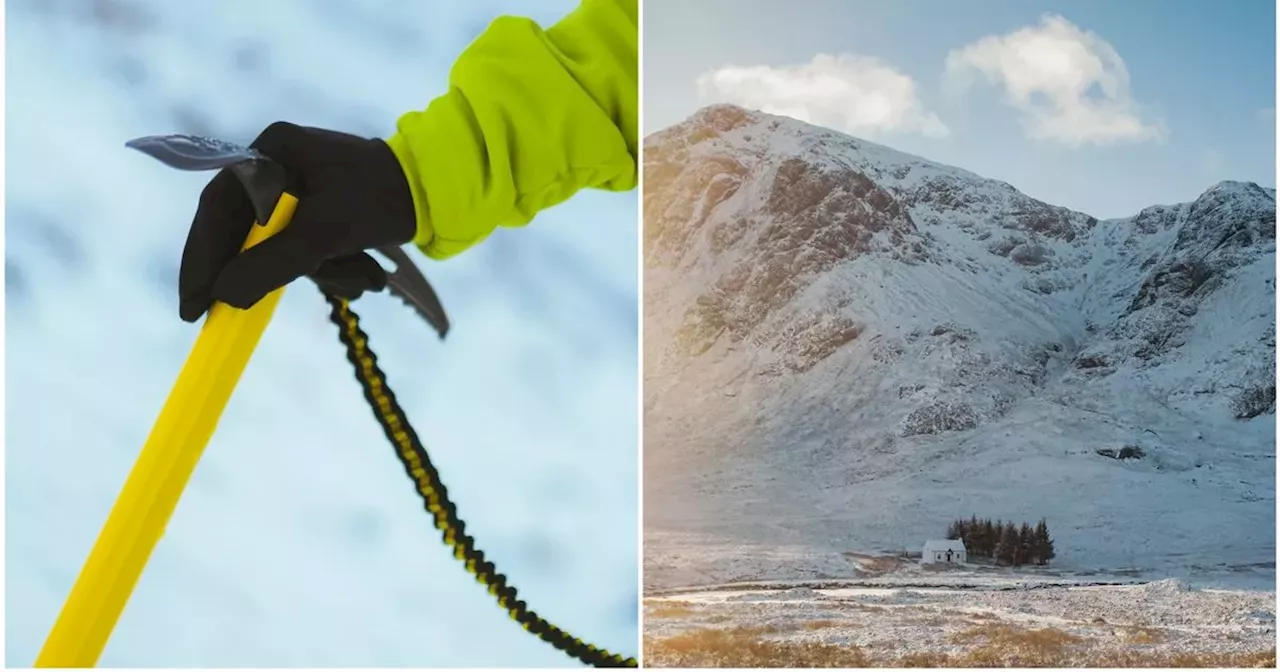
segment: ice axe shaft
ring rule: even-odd
[[[163,533],[227,403],[284,292],[283,287],[273,291],[247,311],[214,302],[193,347],[35,663],[35,667],[79,668],[95,666],[150,556]],[[193,171],[240,166],[237,173],[262,212],[272,191],[270,213],[264,225],[253,225],[243,247],[250,248],[282,230],[293,215],[298,201],[283,190],[283,176],[266,166],[274,165],[237,152],[238,148],[194,146],[189,153],[190,165],[182,165],[157,154],[174,148],[161,142],[145,148],[135,143],[129,144],[173,166]]]

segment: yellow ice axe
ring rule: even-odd
[[[282,286],[245,311],[217,302],[213,305],[195,343],[35,663],[35,667],[75,668],[95,666],[150,556],[161,537],[239,379],[284,293]],[[252,150],[195,136],[157,136],[130,141],[129,146],[145,152],[176,168],[199,170],[229,167],[241,180],[253,199],[258,221],[267,224],[252,226],[243,248],[250,248],[285,228],[294,213],[298,201],[284,190],[284,170]]]
[[[37,660],[36,667],[92,667],[97,662],[224,409],[284,290],[280,287],[246,311],[215,302],[187,360]],[[518,597],[516,590],[467,534],[435,466],[388,385],[348,300],[322,287],[340,338],[370,406],[444,542],[512,620],[532,634],[579,661],[597,667],[638,667],[638,661],[590,644],[545,620]],[[293,216],[298,201],[285,191],[284,168],[254,150],[195,136],[173,135],[142,138],[127,143],[171,166],[187,170],[227,168],[237,176],[250,197],[258,224],[251,227],[244,250],[281,231]],[[430,284],[398,246],[377,248],[397,266],[387,277],[387,290],[410,306],[444,338],[450,322]]]

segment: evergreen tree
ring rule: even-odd
[[[949,523],[945,537],[950,540],[960,540],[964,545],[970,557],[993,558],[997,563],[1016,567],[1030,564],[1045,565],[1055,556],[1054,543],[1048,532],[1046,519],[1042,518],[1034,526],[1026,522],[1018,523],[998,519],[980,518],[972,514],[968,519],[958,518]]]
[[[977,546],[980,535],[980,529],[972,523],[974,521],[970,521],[966,524],[967,530],[964,540],[967,552],[971,556],[975,556],[974,550]]]
[[[1017,529],[1011,521],[1002,525],[1000,540],[996,548],[996,560],[1000,563],[1008,565],[1014,565],[1017,557],[1019,541]]]
[[[968,554],[972,557],[977,557],[982,555],[980,548],[981,546],[981,528],[976,518],[970,520],[967,525],[968,531],[964,541]]]
[[[1037,524],[1035,531],[1036,544],[1038,553],[1038,563],[1042,565],[1047,564],[1049,560],[1055,557],[1054,548],[1054,543],[1048,532],[1046,519],[1042,518]]]
[[[1035,561],[1033,553],[1034,535],[1034,530],[1028,523],[1024,522],[1020,525],[1018,532],[1018,555],[1015,565],[1018,566],[1026,564],[1030,564]]]

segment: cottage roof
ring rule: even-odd
[[[952,551],[966,551],[965,546],[961,540],[958,539],[954,540],[929,540],[925,542],[924,553]]]

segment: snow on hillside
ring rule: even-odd
[[[1006,184],[793,120],[717,104],[645,140],[645,483],[646,557],[664,556],[661,539],[703,535],[748,548],[763,545],[810,548],[815,554],[909,548],[941,534],[954,516],[1048,520],[1062,566],[1163,568],[1274,563],[1274,391],[1275,191],[1226,181],[1185,204],[1149,208],[1131,218],[1105,221],[1033,200]]]
[[[176,272],[191,213],[208,174],[179,173],[123,146],[128,138],[157,133],[194,131],[246,143],[271,120],[284,119],[372,135],[389,134],[399,113],[423,106],[442,90],[452,58],[499,13],[526,15],[548,25],[573,8],[575,2],[243,1],[30,0],[7,3],[6,382],[6,664],[31,665],[198,331],[177,319]],[[572,661],[515,625],[444,547],[364,401],[318,292],[302,281],[287,293],[102,658],[101,665],[132,667],[572,666]],[[443,264],[419,258],[455,325],[446,344],[399,302],[384,295],[355,303],[389,378],[480,545],[541,615],[586,639],[627,655],[638,653],[635,194],[585,193],[522,230],[501,231],[470,253]]]

